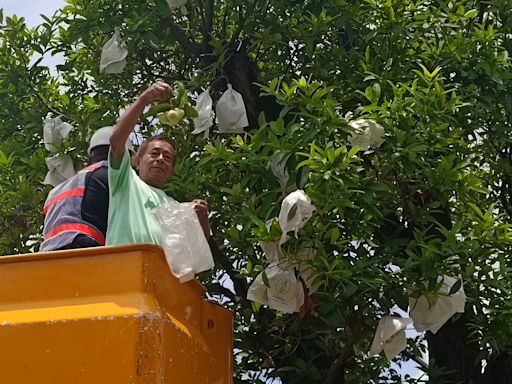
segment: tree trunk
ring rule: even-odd
[[[487,362],[484,373],[475,381],[475,384],[509,384],[512,380],[512,352],[507,351],[503,351],[498,354],[496,358],[491,360]]]
[[[247,51],[245,42],[237,46],[229,59],[224,66],[223,70],[227,81],[231,83],[234,89],[242,95],[245,105],[250,128],[258,128],[258,119],[260,112],[264,111],[267,121],[275,120],[279,115],[281,108],[273,97],[267,96],[260,96],[260,91],[256,83],[261,81],[258,77],[258,73],[256,64],[250,60]],[[221,84],[221,91],[226,89],[227,83]]]
[[[451,319],[435,334],[428,332],[426,334],[429,350],[429,365],[441,368],[446,371],[446,375],[442,378],[451,383],[474,383],[479,374],[480,368],[476,362],[479,352],[478,345],[473,342],[469,342],[469,331],[467,325],[468,315],[466,313],[456,320]],[[440,382],[439,377],[431,377],[429,382],[434,383]]]
[[[430,364],[438,368],[442,368],[452,371],[452,373],[442,377],[447,381],[455,383],[474,384],[508,384],[512,382],[512,353],[508,351],[502,351],[493,359],[488,361],[483,374],[480,361],[478,344],[470,341],[469,332],[467,325],[470,316],[466,314],[456,321],[449,321],[435,334],[428,332],[426,336],[429,346]],[[437,384],[441,381],[439,377],[431,377],[429,382]]]

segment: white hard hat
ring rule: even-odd
[[[110,138],[114,130],[114,126],[105,126],[95,131],[90,140],[90,144],[88,150],[88,154],[90,155],[92,149],[96,147],[105,145],[110,146]],[[127,141],[127,146],[129,150],[133,151],[133,145],[129,139]]]

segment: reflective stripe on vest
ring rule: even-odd
[[[93,238],[101,245],[105,245],[105,239],[102,233],[87,225],[81,224],[63,224],[55,228],[54,228],[47,233],[45,240],[48,240],[64,232],[72,231],[73,232],[78,232],[89,236]]]
[[[105,164],[106,164],[106,161],[101,161],[103,162],[97,162],[99,163],[92,164],[82,169],[80,172],[90,172],[100,168],[101,167]]]
[[[77,189],[73,189],[63,192],[55,197],[49,202],[44,206],[44,213],[47,214],[50,208],[55,204],[61,200],[70,197],[83,197],[85,193],[85,188],[75,188]]]

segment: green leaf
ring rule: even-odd
[[[163,112],[168,111],[173,108],[171,104],[169,103],[160,103],[162,104],[157,104],[152,106],[143,116],[143,118],[152,117],[158,115],[158,114]]]
[[[433,278],[431,278],[428,280],[428,284],[427,288],[429,292],[435,292],[438,281],[437,277]]]
[[[378,83],[374,83],[372,87],[372,102],[376,104],[379,101],[381,93],[381,88],[379,84]]]
[[[194,118],[198,117],[198,113],[195,108],[194,108],[188,104],[187,104],[183,106],[184,112],[185,110],[185,115],[190,118]]]
[[[252,222],[257,225],[264,225],[264,222],[255,215],[252,210],[244,206],[242,206],[241,210],[243,214],[244,214],[251,219]]]
[[[476,9],[472,9],[468,11],[464,14],[464,17],[471,19],[475,18],[478,14],[478,10]]]
[[[361,149],[358,147],[353,147],[347,154],[346,158],[349,159],[353,158],[359,151]]]
[[[287,221],[289,222],[293,220],[297,214],[298,206],[297,204],[294,204],[288,213],[287,217]]]
[[[166,1],[167,0],[155,0],[155,4],[158,12],[161,16],[165,17],[169,17],[170,15],[170,9]]]
[[[368,186],[368,189],[374,191],[378,192],[382,192],[389,191],[389,186],[383,183],[379,182],[374,182]]]
[[[258,125],[260,128],[264,126],[266,122],[265,114],[264,111],[261,111],[258,116]]]
[[[480,219],[485,220],[485,217],[483,213],[479,207],[475,204],[470,202],[470,203],[467,204],[476,212]]]
[[[430,76],[432,77],[430,78],[435,78],[438,74],[440,72],[441,68],[440,66],[439,66],[435,68],[432,72]]]
[[[262,273],[262,278],[264,285],[268,288],[270,288],[270,285],[268,277],[266,273],[266,270],[263,270]]]
[[[462,285],[462,279],[458,279],[451,288],[449,292],[449,295],[452,295],[458,292],[460,289]]]
[[[340,237],[340,233],[339,229],[335,227],[336,228],[331,229],[330,234],[330,242],[332,243],[336,243],[336,242],[339,238]]]

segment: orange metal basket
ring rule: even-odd
[[[203,299],[205,288],[195,280],[181,284],[170,272],[161,248],[155,245],[141,244],[118,247],[101,247],[77,250],[0,257],[0,383],[19,384],[52,383],[83,384],[170,383],[211,384],[232,383],[233,316],[231,312],[221,306]]]

